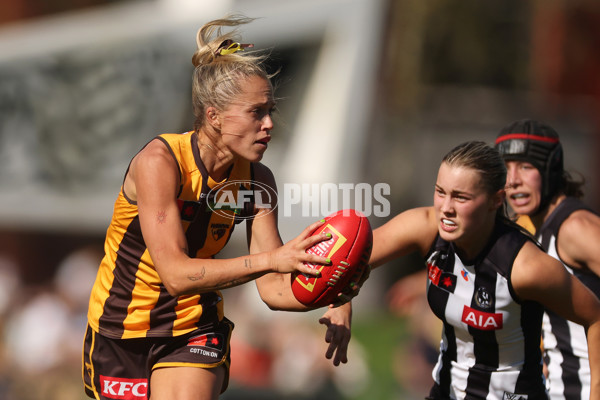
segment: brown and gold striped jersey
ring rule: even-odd
[[[88,322],[93,329],[103,335],[114,338],[163,337],[177,336],[189,332],[200,326],[223,319],[223,305],[221,293],[217,291],[203,294],[174,297],[167,292],[155,268],[144,241],[140,227],[137,204],[125,196],[122,187],[115,204],[113,216],[106,235],[105,252],[91,294],[88,313]],[[195,131],[182,134],[163,134],[158,137],[169,149],[180,170],[180,187],[177,201],[179,206],[182,226],[186,236],[190,257],[211,258],[223,248],[231,236],[237,219],[234,214],[214,211],[210,197],[220,186],[227,185],[232,197],[236,197],[236,191],[250,189],[252,168],[250,163],[242,160],[238,161],[232,166],[226,179],[222,182],[215,182],[208,174],[200,158]]]

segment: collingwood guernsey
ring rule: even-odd
[[[544,351],[548,369],[548,388],[552,400],[588,400],[590,395],[590,372],[587,343],[585,331],[582,326],[567,320],[548,310],[547,309],[543,321],[543,335]],[[562,224],[574,211],[581,210],[593,211],[576,198],[566,197],[556,208],[543,224],[536,235],[543,248],[549,255],[562,262],[568,271],[573,274],[600,298],[600,278],[592,272],[585,270],[571,268],[560,259],[556,245],[559,230]]]
[[[432,310],[444,323],[438,361],[433,371],[434,385],[428,399],[546,400],[540,344],[543,309],[538,303],[518,300],[510,281],[513,263],[518,253],[528,238],[517,229],[498,221],[488,244],[475,261],[469,263],[460,259],[454,250],[453,244],[445,241],[438,236],[426,257],[428,273],[427,292],[428,301]]]

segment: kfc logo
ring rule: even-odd
[[[122,400],[147,400],[147,395],[148,383],[147,379],[129,379],[112,377],[108,377],[100,375],[100,379],[102,395],[107,398]]]

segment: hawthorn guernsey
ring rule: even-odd
[[[307,250],[307,252],[331,259],[331,265],[308,265],[321,271],[321,277],[307,276],[302,274],[294,274],[292,281],[292,290],[296,298],[303,304],[318,307],[325,306],[334,302],[340,292],[344,290],[355,277],[360,277],[367,266],[370,257],[372,245],[372,230],[368,220],[363,214],[351,209],[345,209],[332,214],[325,218],[326,222],[312,234],[331,233],[331,239],[318,243]]]

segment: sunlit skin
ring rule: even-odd
[[[256,163],[261,160],[271,138],[270,132],[274,126],[271,115],[275,107],[271,86],[267,81],[257,76],[246,78],[244,89],[236,98],[219,116],[221,126],[220,129],[224,144],[237,156]]]
[[[262,158],[271,139],[270,133],[274,126],[271,115],[275,107],[275,103],[271,83],[259,76],[252,76],[241,79],[240,85],[242,89],[222,111],[213,106],[206,108],[206,122],[199,130],[198,141],[200,149],[201,157],[211,176],[218,181],[224,178],[229,167],[238,159],[242,159],[252,162],[259,162]]]
[[[542,183],[542,178],[539,170],[530,163],[522,161],[506,161],[507,172],[506,197],[510,206],[515,213],[521,215],[532,215],[536,213],[541,203]]]
[[[470,260],[476,257],[486,244],[493,229],[496,211],[503,201],[503,190],[491,196],[481,183],[481,178],[478,172],[469,168],[451,166],[446,163],[442,163],[439,170],[434,192],[434,208],[438,225],[438,230],[442,239],[455,243],[461,257]]]

